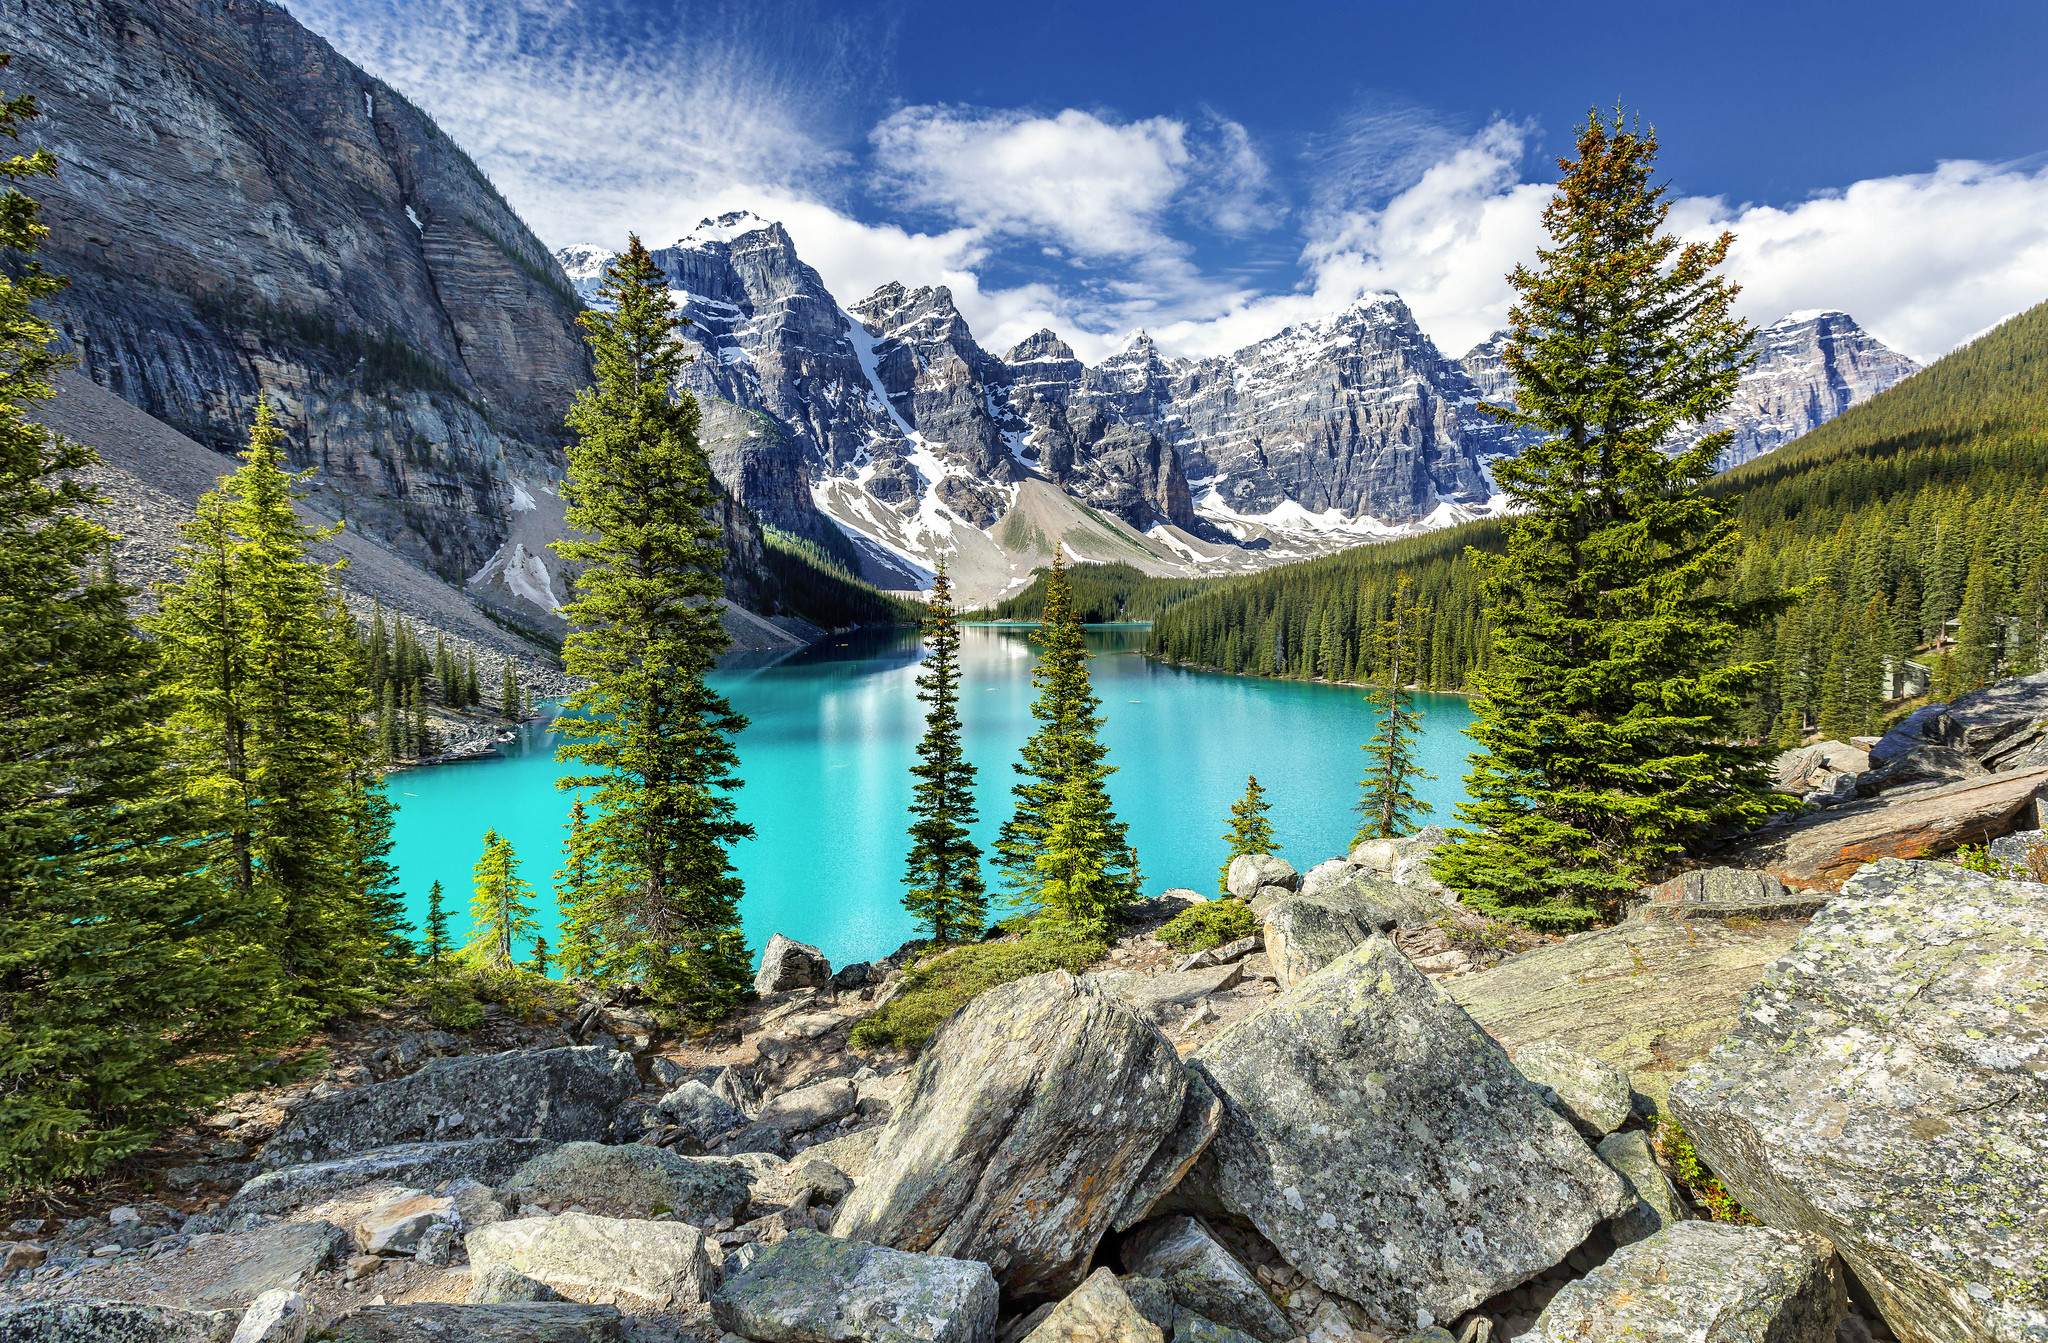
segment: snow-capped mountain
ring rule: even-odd
[[[979,346],[947,289],[888,285],[847,306],[830,293],[780,224],[742,212],[715,218],[652,256],[667,275],[693,357],[683,380],[705,406],[705,440],[722,483],[770,525],[860,553],[866,574],[888,588],[921,587],[942,560],[969,602],[985,602],[1023,585],[1058,543],[1080,559],[1121,560],[1156,574],[1218,573],[1253,568],[1499,512],[1486,464],[1525,441],[1476,409],[1512,393],[1495,336],[1457,361],[1444,356],[1394,293],[1368,294],[1335,316],[1294,326],[1221,358],[1167,359],[1144,334],[1092,368],[1052,331],[1041,331],[1000,356]],[[1837,314],[1797,314],[1759,336],[1760,362],[1730,419],[1748,456],[1769,449],[1896,381],[1914,368]],[[557,252],[565,273],[590,302],[608,253],[586,245]]]

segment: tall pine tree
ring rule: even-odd
[[[959,694],[961,633],[952,604],[950,583],[941,563],[928,601],[922,632],[929,655],[918,681],[918,698],[927,705],[926,726],[911,773],[920,781],[915,785],[904,906],[927,927],[932,940],[941,944],[979,935],[986,912],[985,889],[979,866],[980,848],[971,841],[968,828],[978,818],[972,788],[977,771],[962,751]]]
[[[425,940],[422,950],[422,957],[430,972],[437,974],[444,971],[446,959],[453,949],[448,930],[449,915],[444,902],[444,890],[441,882],[436,880],[431,883],[428,894],[428,906],[425,918]]]
[[[1240,856],[1274,853],[1280,851],[1268,814],[1271,806],[1265,800],[1264,791],[1254,775],[1248,775],[1245,793],[1231,808],[1230,830],[1222,837],[1227,847],[1226,857],[1219,871],[1219,891],[1228,896],[1228,872],[1233,861]]]
[[[563,866],[557,870],[555,890],[560,917],[561,945],[555,962],[566,978],[593,978],[601,962],[603,949],[597,904],[599,893],[593,881],[593,856],[585,835],[588,819],[586,804],[580,796],[572,801],[563,848]]]
[[[1701,491],[1730,435],[1713,433],[1673,456],[1662,447],[1730,402],[1753,331],[1730,313],[1735,289],[1715,273],[1733,238],[1684,245],[1664,230],[1670,203],[1651,181],[1657,138],[1616,115],[1588,115],[1544,219],[1549,238],[1535,269],[1517,267],[1505,362],[1517,380],[1516,406],[1484,408],[1502,422],[1540,431],[1544,440],[1496,463],[1494,476],[1516,507],[1502,555],[1476,556],[1490,605],[1492,642],[1470,733],[1477,743],[1458,832],[1435,856],[1435,874],[1478,908],[1549,927],[1576,927],[1721,826],[1750,826],[1778,807],[1764,774],[1769,748],[1737,742],[1741,709],[1768,665],[1723,661],[1742,626],[1770,614],[1772,599],[1734,600],[1720,584],[1742,542],[1724,503]]]
[[[1376,681],[1365,697],[1376,710],[1379,722],[1374,736],[1362,747],[1370,763],[1361,784],[1361,826],[1353,840],[1354,847],[1371,839],[1403,836],[1414,829],[1414,813],[1428,806],[1412,792],[1416,782],[1435,778],[1417,762],[1416,747],[1421,734],[1420,714],[1414,713],[1407,678],[1416,675],[1429,617],[1428,608],[1416,605],[1411,581],[1405,571],[1397,577],[1390,610],[1379,631]]]
[[[469,938],[465,951],[471,962],[498,971],[515,968],[513,946],[538,932],[531,903],[532,887],[518,876],[518,859],[511,843],[492,829],[485,831],[483,852],[475,867]]]
[[[203,855],[184,841],[191,821],[184,804],[160,790],[170,742],[158,723],[168,708],[154,650],[135,635],[109,562],[114,537],[88,516],[101,496],[77,476],[97,454],[24,419],[25,408],[51,396],[51,379],[64,362],[49,350],[56,333],[32,308],[64,287],[31,257],[46,232],[35,201],[16,184],[55,171],[48,151],[0,158],[0,245],[11,253],[0,273],[0,1188],[31,1187],[102,1172],[194,1108],[244,1086],[253,1053],[277,1044],[287,1026],[271,994],[277,967],[258,939],[262,911],[254,900],[217,893],[194,868]],[[32,98],[0,98],[0,133],[14,139],[36,112]]]
[[[635,236],[627,252],[607,265],[601,291],[611,311],[587,310],[578,317],[594,355],[597,384],[582,393],[568,415],[577,440],[569,449],[565,494],[572,537],[552,544],[566,560],[581,566],[575,600],[562,610],[572,629],[564,649],[566,669],[591,683],[569,700],[560,755],[590,772],[563,778],[563,788],[592,788],[593,807],[582,837],[590,877],[573,898],[588,902],[601,934],[600,975],[636,979],[697,1018],[723,1017],[750,993],[750,965],[737,912],[742,886],[730,863],[729,845],[753,833],[735,812],[738,757],[733,741],[746,722],[707,681],[729,640],[722,626],[724,550],[714,508],[719,495],[697,435],[699,415],[694,398],[671,389],[683,359],[665,277]]]

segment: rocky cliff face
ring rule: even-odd
[[[281,408],[297,464],[317,467],[315,503],[457,583],[480,571],[506,541],[523,486],[559,478],[563,412],[589,368],[573,319],[580,303],[558,265],[462,151],[402,96],[349,63],[277,5],[258,0],[161,0],[141,7],[105,0],[42,0],[0,11],[0,46],[16,54],[7,87],[36,96],[45,115],[30,133],[61,160],[60,177],[38,190],[51,231],[44,262],[73,281],[53,313],[83,372],[127,401],[219,452],[240,447],[259,395]]]

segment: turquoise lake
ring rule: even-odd
[[[716,680],[750,724],[738,742],[746,784],[738,793],[739,812],[757,831],[735,849],[735,865],[747,884],[742,913],[750,947],[757,952],[774,931],[819,946],[836,966],[887,954],[916,933],[899,902],[914,749],[924,725],[915,685],[922,648],[912,631],[845,635],[765,665],[729,667]],[[1231,804],[1252,772],[1266,789],[1282,853],[1302,869],[1346,851],[1357,828],[1357,785],[1374,719],[1357,689],[1242,678],[1161,666],[1142,658],[1144,626],[1100,626],[1089,630],[1094,686],[1103,703],[1113,798],[1139,852],[1147,895],[1180,885],[1213,893]],[[498,757],[403,772],[388,779],[396,813],[395,856],[414,922],[421,925],[430,881],[442,881],[460,939],[484,830],[493,826],[513,841],[551,946],[557,943],[552,892],[570,797],[557,789],[553,734],[536,722]],[[1029,674],[1036,658],[1023,627],[967,627],[963,642],[962,710],[966,748],[979,771],[977,841],[988,849],[1008,811],[1013,760],[1031,730]],[[1445,820],[1462,793],[1470,711],[1462,696],[1422,695],[1424,765],[1438,777],[1418,789]]]

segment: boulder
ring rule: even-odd
[[[684,1082],[663,1096],[654,1108],[665,1121],[679,1125],[707,1144],[747,1123],[745,1115],[728,1100],[700,1081],[692,1080]]]
[[[1564,1120],[1546,1107],[1499,1046],[1386,939],[1376,938],[1222,1031],[1195,1059],[1225,1103],[1224,1116],[1204,1162],[1214,1167],[1206,1184],[1227,1211],[1248,1221],[1322,1290],[1350,1299],[1386,1328],[1401,1328],[1453,1317],[1559,1263],[1597,1225],[1627,1205],[1627,1188]]]
[[[1370,940],[1376,933],[1396,927],[1399,921],[1395,913],[1370,904],[1329,898],[1331,891],[1316,897],[1292,897],[1275,902],[1263,912],[1265,950],[1281,988],[1290,988]]]
[[[1132,1305],[1142,1317],[1171,1337],[1178,1308],[1170,1290],[1162,1280],[1138,1276],[1126,1276],[1119,1279],[1118,1285]],[[1032,1327],[1041,1322],[1044,1314],[1049,1314],[1052,1306],[1049,1302],[1032,1322]]]
[[[1749,995],[1737,1027],[1672,1089],[1672,1105],[1703,1159],[1740,1203],[1774,1226],[1832,1240],[1902,1341],[2048,1337],[2039,1266],[2048,1263],[2048,912],[2039,884],[1999,881],[1945,864],[1878,860],[1853,878]]]
[[[951,1016],[927,1045],[877,1145],[864,1180],[842,1206],[833,1226],[839,1234],[894,1248],[988,1262],[1008,1299],[1060,1296],[1078,1284],[1097,1243],[1179,1120],[1188,1081],[1173,1044],[1129,1005],[1058,970],[1007,984],[981,994]]]
[[[1246,902],[1254,913],[1261,916],[1277,902],[1290,898],[1296,893],[1283,886],[1269,885],[1260,887],[1252,898]]]
[[[1200,1158],[1220,1126],[1222,1102],[1197,1070],[1189,1069],[1182,1107],[1171,1132],[1158,1148],[1131,1189],[1111,1226],[1120,1233],[1149,1217],[1160,1199],[1173,1190]]]
[[[1348,857],[1350,863],[1401,885],[1417,888],[1440,896],[1449,894],[1430,872],[1430,863],[1437,848],[1448,840],[1448,833],[1443,826],[1431,825],[1399,839],[1371,840],[1357,846]]]
[[[1176,1312],[1171,1325],[1173,1343],[1256,1343],[1252,1336],[1211,1321],[1190,1311],[1183,1309]]]
[[[453,1200],[406,1189],[374,1206],[357,1224],[354,1235],[356,1248],[363,1253],[382,1256],[411,1254],[431,1227],[460,1224],[459,1214]]]
[[[1745,994],[1792,943],[1797,930],[1787,925],[1739,926],[1694,922],[1620,925],[1590,932],[1512,958],[1484,973],[1447,981],[1443,986],[1486,1031],[1511,1051],[1545,1038],[1624,1068],[1635,1090],[1660,1101],[1677,1072],[1703,1055],[1733,1026]]]
[[[1686,1220],[1679,1196],[1657,1161],[1646,1135],[1637,1129],[1614,1133],[1599,1141],[1598,1156],[1626,1179],[1637,1200],[1610,1223],[1610,1229],[1617,1246],[1635,1243],[1670,1225]]]
[[[501,1265],[543,1283],[573,1302],[625,1306],[636,1312],[675,1310],[704,1300],[714,1276],[702,1233],[683,1223],[616,1219],[572,1213],[507,1221],[468,1234],[467,1247],[473,1272],[482,1273]]]
[[[1982,844],[2018,828],[2036,823],[2036,796],[2048,783],[2048,767],[2011,774],[1996,774],[1932,788],[1907,790],[1851,803],[1761,831],[1738,842],[1731,853],[1743,866],[1761,867],[1788,879],[1836,886],[1866,863],[1882,857],[1915,858],[1944,854],[1964,845]]]
[[[1356,870],[1353,865],[1343,858],[1328,860],[1315,866],[1303,875],[1299,887],[1299,894],[1313,895],[1326,888],[1340,884]]]
[[[1547,1094],[1544,1099],[1588,1138],[1597,1142],[1627,1121],[1631,1112],[1631,1090],[1627,1074],[1620,1068],[1552,1041],[1537,1041],[1513,1051],[1514,1062],[1525,1078]]]
[[[1952,747],[1924,744],[1910,747],[1858,777],[1857,792],[1863,797],[1873,797],[1890,790],[1931,785],[1936,786],[1984,777],[1991,772],[1963,751]]]
[[[493,1189],[479,1181],[466,1177],[458,1177],[443,1188],[443,1194],[455,1203],[460,1221],[460,1226],[466,1231],[493,1224],[506,1218],[507,1212],[505,1205],[498,1200]]]
[[[544,1140],[520,1138],[492,1138],[466,1141],[409,1144],[366,1151],[353,1156],[265,1171],[245,1184],[227,1203],[230,1213],[256,1212],[275,1215],[330,1199],[350,1189],[381,1182],[434,1189],[446,1181],[468,1177],[490,1186],[502,1183],[524,1163],[554,1145]]]
[[[630,1337],[626,1321],[616,1307],[568,1302],[493,1304],[414,1303],[361,1308],[331,1325],[322,1334],[323,1343],[491,1343],[625,1343]]]
[[[0,1343],[227,1343],[236,1328],[236,1315],[229,1311],[195,1310],[125,1302],[81,1300],[56,1300],[0,1305]]]
[[[1120,1253],[1126,1271],[1165,1282],[1178,1305],[1209,1320],[1245,1332],[1266,1343],[1286,1343],[1296,1332],[1253,1275],[1197,1219],[1186,1216],[1167,1216],[1142,1225],[1125,1239]]]
[[[1292,892],[1300,886],[1300,876],[1287,861],[1271,854],[1239,855],[1231,862],[1226,877],[1226,886],[1229,893],[1241,899],[1251,899],[1264,886],[1278,886]]]
[[[703,1223],[726,1217],[741,1218],[750,1200],[752,1180],[730,1164],[681,1156],[657,1147],[640,1144],[611,1146],[579,1142],[564,1144],[524,1165],[504,1187],[507,1194],[518,1193],[524,1202],[572,1202],[603,1216],[647,1216],[656,1211],[671,1211],[685,1221]]]
[[[2048,880],[2048,832],[2038,829],[2013,832],[1992,842],[1988,849],[1988,855],[1997,869],[1994,875],[2007,879],[2041,883]]]
[[[760,1252],[745,1269],[727,1278],[711,1300],[713,1322],[729,1333],[764,1343],[852,1343],[856,1340],[890,1340],[894,1343],[993,1343],[998,1310],[998,1287],[987,1265],[978,1262],[902,1252],[798,1229]]]
[[[191,1304],[209,1310],[240,1309],[268,1291],[301,1289],[319,1272],[342,1259],[348,1252],[351,1237],[343,1229],[323,1221],[300,1223],[282,1223],[235,1234],[228,1239],[234,1256],[231,1265],[220,1277],[205,1286]]]
[[[832,975],[829,981],[831,988],[836,992],[840,993],[857,991],[869,983],[871,966],[869,962],[860,962],[840,968]]]
[[[833,974],[829,962],[818,948],[793,941],[779,933],[772,935],[764,950],[755,982],[755,993],[765,996],[797,989],[829,986]]]
[[[311,1307],[306,1297],[296,1291],[279,1290],[265,1293],[254,1300],[243,1313],[232,1337],[232,1343],[303,1343],[312,1320]]]
[[[1894,727],[1870,752],[1873,764],[1882,765],[1917,746],[1930,743],[1955,748],[1993,769],[2015,768],[2009,757],[2033,745],[2048,714],[2048,672],[2008,680],[1945,703],[1925,706]]]
[[[474,1272],[467,1300],[471,1304],[502,1304],[520,1302],[545,1302],[562,1300],[561,1296],[546,1284],[528,1277],[505,1264],[498,1263],[485,1270]]]
[[[828,1161],[835,1167],[849,1175],[858,1178],[865,1175],[871,1160],[877,1139],[883,1131],[882,1125],[856,1131],[806,1148],[805,1155],[808,1159]]]
[[[789,1136],[809,1132],[853,1112],[859,1100],[857,1084],[845,1079],[833,1079],[777,1095],[766,1102],[756,1117],[756,1122]]]
[[[1085,975],[1084,981],[1133,1006],[1149,1020],[1162,1027],[1174,1026],[1197,1004],[1210,995],[1234,987],[1241,979],[1241,966],[1233,963],[1179,972],[1148,973],[1141,971],[1112,971]]]
[[[437,1060],[409,1076],[309,1100],[294,1107],[264,1150],[264,1162],[271,1167],[325,1161],[402,1144],[468,1139],[517,1138],[554,1140],[601,1140],[609,1136],[615,1110],[640,1087],[630,1055],[591,1047],[566,1047]]]
[[[1801,797],[1823,786],[1839,774],[1846,773],[1853,777],[1870,768],[1870,753],[1837,741],[1823,741],[1787,750],[1779,755],[1774,764],[1776,791]]]
[[[1263,937],[1257,933],[1188,956],[1176,966],[1176,971],[1181,972],[1227,965],[1243,960],[1250,955],[1263,949]]]
[[[1164,1343],[1163,1332],[1138,1311],[1107,1268],[1095,1271],[1074,1291],[1059,1302],[1026,1337],[1026,1343]]]
[[[828,1160],[808,1155],[793,1168],[787,1182],[792,1199],[805,1199],[813,1206],[839,1203],[854,1188],[851,1178]]]
[[[1824,1242],[1809,1243],[1772,1228],[1697,1221],[1678,1223],[1618,1251],[1584,1277],[1561,1288],[1524,1339],[1529,1343],[1633,1343],[1651,1339],[1673,1343],[1836,1343],[1837,1327],[1847,1311],[1845,1283],[1839,1262]]]

